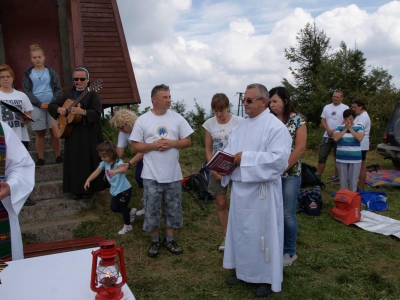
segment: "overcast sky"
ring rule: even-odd
[[[324,30],[330,39],[333,50],[338,48],[342,40],[351,48],[358,47],[367,59],[367,65],[386,69],[394,76],[393,83],[400,89],[400,1],[368,0],[323,0],[248,0],[244,1],[188,0],[149,0],[143,1],[117,0],[132,63],[142,102],[138,109],[142,110],[147,106],[151,106],[150,91],[155,85],[163,83],[169,85],[173,100],[185,100],[189,110],[193,108],[194,97],[209,113],[211,97],[218,92],[225,93],[237,110],[238,97],[237,92],[244,92],[247,84],[256,82],[264,84],[268,89],[281,84],[282,78],[288,78],[290,82],[294,83],[288,68],[290,64],[284,57],[284,49],[296,45],[296,34],[309,22],[316,22],[317,27]]]

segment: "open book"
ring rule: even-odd
[[[34,120],[29,117],[21,110],[17,107],[11,104],[0,100],[0,103],[16,114],[21,117],[26,121],[29,121],[34,122]]]
[[[207,162],[206,168],[213,170],[219,173],[224,173],[222,174],[228,175],[232,173],[236,167],[233,163],[234,159],[233,155],[230,154],[220,150],[218,150],[213,156],[208,163]]]

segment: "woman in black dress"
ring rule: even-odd
[[[72,108],[71,113],[77,115],[82,115],[81,121],[73,126],[72,132],[69,136],[65,138],[63,184],[63,193],[72,193],[74,200],[91,198],[94,192],[105,190],[106,183],[102,180],[103,176],[98,176],[91,184],[88,190],[84,190],[84,185],[87,178],[98,166],[101,160],[96,149],[96,145],[104,141],[99,121],[102,113],[102,103],[99,95],[96,91],[91,91],[83,98],[77,106]],[[65,115],[67,111],[63,106],[64,102],[68,99],[76,100],[80,95],[89,85],[90,74],[88,69],[83,66],[78,66],[73,72],[74,85],[72,89],[57,100],[50,103],[48,110],[52,117],[56,119],[60,114]]]

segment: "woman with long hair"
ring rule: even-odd
[[[286,125],[293,139],[291,153],[289,158],[288,165],[282,176],[283,208],[284,206],[284,242],[283,265],[288,267],[297,259],[296,250],[296,244],[298,227],[296,213],[297,196],[301,183],[301,157],[305,150],[307,137],[307,131],[305,118],[301,114],[297,113],[292,104],[289,93],[284,87],[275,87],[269,91],[269,109],[274,115]]]

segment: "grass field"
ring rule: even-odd
[[[183,193],[184,228],[176,232],[175,238],[184,251],[183,255],[173,256],[163,247],[160,254],[155,260],[146,256],[150,240],[149,234],[142,231],[143,216],[137,217],[133,225],[133,232],[124,236],[117,235],[123,224],[122,216],[111,212],[109,208],[110,196],[106,190],[96,196],[94,212],[100,217],[100,221],[84,223],[75,233],[76,237],[103,235],[108,239],[115,239],[118,246],[124,246],[127,269],[128,284],[137,299],[254,299],[255,285],[242,283],[234,287],[228,287],[224,281],[235,273],[231,270],[222,269],[223,255],[216,250],[224,237],[217,218],[215,202],[210,202],[205,210],[201,210],[188,193]],[[399,256],[400,242],[397,238],[370,233],[355,226],[347,226],[332,219],[331,213],[326,210],[333,207],[334,203],[331,194],[339,189],[339,184],[327,184],[323,192],[323,213],[317,217],[312,217],[305,214],[298,214],[299,230],[297,244],[297,261],[291,266],[284,268],[284,279],[281,292],[270,295],[268,299],[400,299],[400,260]],[[185,176],[198,171],[204,159],[204,150],[199,147],[192,147],[181,151],[180,163]],[[388,195],[389,209],[383,215],[400,220],[400,190],[393,188],[382,188]],[[379,164],[383,170],[392,168],[391,162],[380,158],[375,151],[369,151],[366,165]],[[140,196],[133,178],[133,170],[129,170],[128,175],[135,190],[131,204],[135,207],[141,208]],[[302,160],[316,166],[317,152],[309,149]],[[330,157],[322,178],[325,182],[333,172],[333,157]],[[165,231],[162,227],[161,232],[163,237]]]

